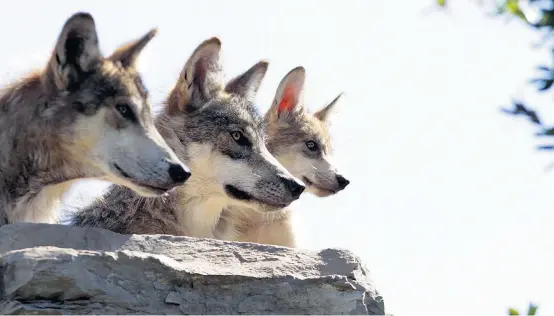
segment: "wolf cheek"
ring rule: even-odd
[[[167,191],[169,183],[181,184],[186,180],[188,171],[154,128],[147,92],[135,67],[136,58],[155,34],[155,29],[137,40],[124,45],[108,58],[102,57],[94,20],[89,13],[76,13],[67,20],[63,26],[48,62],[43,71],[33,73],[7,86],[0,95],[0,106],[4,110],[0,120],[0,146],[5,149],[0,154],[0,218],[3,223],[13,223],[21,221],[46,222],[52,223],[57,220],[57,210],[61,198],[74,180],[90,178],[104,178],[134,189],[140,194],[149,196],[156,195]]]

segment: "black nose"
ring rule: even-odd
[[[283,181],[286,188],[290,191],[292,195],[295,199],[299,197],[303,192],[305,188],[302,184],[297,181],[293,179],[287,178],[282,178],[282,182]]]
[[[175,183],[184,183],[191,175],[191,173],[187,170],[180,164],[170,164],[170,166],[168,170],[170,177]]]
[[[341,190],[345,188],[345,187],[351,182],[342,176],[342,175],[338,175],[336,176],[338,184]]]

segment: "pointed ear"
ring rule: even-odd
[[[195,50],[185,65],[175,86],[170,94],[166,108],[171,114],[175,111],[184,111],[188,113],[194,112],[200,108],[219,91],[223,89],[222,80],[222,71],[219,59],[221,48],[221,42],[217,37],[213,37],[200,44]]]
[[[86,77],[87,73],[93,70],[102,59],[99,47],[97,34],[93,17],[89,14],[80,12],[75,14],[68,19],[63,27],[48,65],[46,74],[49,80],[53,80],[56,87],[61,90],[74,90],[82,81]]]
[[[120,62],[124,68],[133,68],[140,54],[146,45],[154,38],[157,33],[157,28],[151,30],[140,38],[134,41],[125,44],[119,47],[109,58],[111,60],[115,62]]]
[[[341,92],[335,99],[325,106],[316,112],[314,114],[315,117],[322,121],[327,121],[329,115],[334,111],[335,107],[335,106],[340,98],[342,97],[343,93]]]
[[[303,109],[301,103],[300,105],[305,79],[305,67],[299,66],[290,71],[281,81],[277,89],[270,111],[271,116],[275,118],[287,118]]]
[[[233,79],[226,85],[225,90],[226,92],[236,94],[250,100],[254,99],[255,96],[268,69],[268,62],[263,60],[257,63],[244,73],[238,76]]]

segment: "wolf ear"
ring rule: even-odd
[[[61,90],[74,90],[80,83],[102,58],[99,47],[97,34],[93,17],[88,13],[79,12],[75,14],[68,19],[63,27],[48,65],[47,73],[48,78],[53,80],[56,87]]]
[[[329,114],[330,114],[334,111],[337,101],[342,97],[343,93],[341,92],[335,99],[325,106],[319,110],[314,113],[314,116],[320,120],[321,121],[327,121]]]
[[[190,57],[181,73],[176,85],[170,94],[167,105],[167,109],[172,113],[175,111],[184,111],[188,113],[194,112],[200,108],[219,91],[223,89],[222,80],[222,71],[219,59],[221,48],[221,42],[216,36],[205,41],[198,46]]]
[[[305,69],[301,66],[299,66],[290,71],[281,81],[277,89],[275,97],[270,110],[271,115],[275,118],[281,119],[281,118],[285,119],[298,112],[303,110],[301,103],[300,105],[305,79]]]
[[[120,62],[124,68],[133,68],[140,54],[147,44],[154,38],[157,33],[157,28],[151,30],[140,38],[134,41],[125,44],[119,47],[108,59],[109,59],[115,62]]]
[[[250,100],[254,99],[255,96],[268,69],[268,62],[263,60],[257,63],[244,73],[236,77],[226,84],[225,91],[227,92],[239,95]]]

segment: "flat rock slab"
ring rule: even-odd
[[[207,239],[161,235],[123,235],[96,228],[83,228],[61,225],[20,223],[0,227],[0,314],[350,314],[385,315],[384,304],[359,258],[347,250],[327,249],[318,252],[249,243],[230,242]]]

